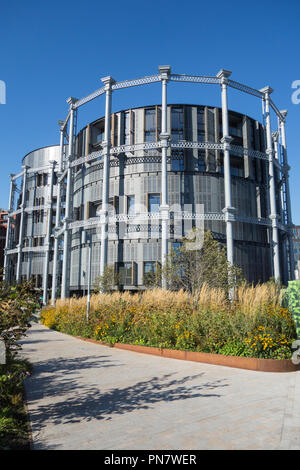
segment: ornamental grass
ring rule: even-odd
[[[119,342],[177,349],[199,351],[231,355],[237,355],[254,357],[281,358],[291,357],[291,343],[296,337],[294,321],[287,308],[281,306],[281,292],[277,284],[267,283],[255,286],[243,285],[235,290],[233,301],[229,301],[227,294],[221,289],[212,289],[204,284],[201,289],[192,296],[183,290],[177,292],[155,289],[137,293],[123,292],[115,292],[111,294],[96,294],[91,296],[90,311],[88,321],[86,315],[87,297],[63,299],[57,300],[56,307],[45,307],[41,314],[41,320],[47,326],[69,334],[96,339],[105,343],[113,344]],[[258,347],[253,346],[257,338],[261,341]],[[266,332],[266,337],[261,332]]]

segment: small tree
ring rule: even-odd
[[[143,278],[143,283],[146,288],[151,289],[157,288],[161,288],[162,282],[162,269],[160,264],[156,262],[156,265],[155,270],[147,273],[146,272]]]
[[[220,288],[228,291],[242,282],[243,278],[242,270],[238,267],[230,264],[227,260],[226,251],[218,241],[214,240],[210,231],[204,233],[203,245],[201,248],[195,245],[195,249],[191,249],[191,238],[187,239],[183,239],[183,244],[179,249],[173,250],[168,256],[163,270],[163,274],[167,281],[169,288],[174,290],[183,289],[194,295],[198,292],[204,284],[211,288]],[[195,240],[198,232],[194,230]]]
[[[95,293],[109,293],[115,290],[116,286],[118,289],[120,282],[120,278],[119,274],[115,272],[114,267],[113,265],[108,265],[106,266],[105,266],[103,275],[96,278],[94,282],[93,288]]]

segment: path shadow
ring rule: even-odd
[[[93,369],[96,374],[100,369],[112,367],[118,367],[123,366],[121,362],[109,359],[110,355],[100,355],[92,356],[88,356],[81,356],[73,358],[64,358],[60,357],[45,361],[36,362],[33,366],[33,375],[27,380],[25,384],[28,390],[28,399],[38,400],[39,398],[52,397],[61,396],[72,393],[77,393],[78,389],[80,392],[80,373],[87,369]]]
[[[53,396],[53,402],[41,404],[30,412],[31,423],[33,432],[39,432],[44,426],[72,423],[107,420],[111,420],[115,415],[121,415],[139,410],[146,410],[154,408],[157,403],[183,401],[190,399],[213,397],[217,398],[221,396],[221,389],[229,385],[223,379],[212,381],[202,381],[204,373],[177,379],[173,377],[174,373],[166,374],[160,377],[156,376],[149,379],[140,381],[123,388],[115,387],[101,391],[101,386],[97,384],[88,384],[78,383],[76,376],[71,375],[80,367],[98,367],[90,358],[77,358],[70,360],[58,360],[57,364],[53,361],[38,366],[39,376],[43,369],[49,376],[33,378],[29,379],[37,382],[30,385],[31,392],[27,394],[28,401],[39,400],[39,394],[36,390],[42,391],[42,396]],[[55,371],[50,373],[57,366],[65,376],[63,380],[55,380]],[[100,367],[112,367],[119,365],[107,360],[107,355]]]

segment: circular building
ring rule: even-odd
[[[23,171],[18,175],[11,175],[10,224],[6,247],[5,269],[7,280],[35,277],[37,286],[43,287],[45,303],[51,294],[53,302],[57,295],[83,294],[109,264],[118,273],[122,289],[130,290],[143,289],[145,275],[156,270],[158,263],[163,264],[172,247],[176,248],[194,226],[209,231],[226,247],[228,260],[242,268],[246,278],[254,283],[267,281],[271,276],[286,282],[293,277],[291,222],[285,130],[286,112],[279,112],[270,97],[272,89],[255,90],[230,80],[230,72],[223,70],[215,77],[200,77],[172,75],[169,67],[159,67],[159,75],[132,81],[116,82],[110,77],[105,77],[101,89],[81,100],[69,99],[70,111],[65,121],[60,121],[60,145],[37,150],[23,158]],[[219,85],[221,89],[221,107],[214,107],[197,104],[167,104],[167,83],[171,80]],[[151,83],[159,80],[162,85],[162,103],[110,113],[112,93],[119,89]],[[229,111],[227,105],[227,89],[228,85],[263,100],[264,115],[261,123],[242,113]],[[105,94],[105,115],[77,132],[76,121],[78,109],[93,99]],[[279,125],[274,133],[271,128],[270,111],[277,113]],[[14,198],[17,179],[20,179],[19,199]]]

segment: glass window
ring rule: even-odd
[[[119,270],[120,280],[121,284],[126,285],[132,285],[132,263],[130,262],[125,262],[121,264],[120,263]]]
[[[157,266],[157,262],[155,261],[146,261],[148,262],[144,262],[144,277],[147,274],[156,272]]]
[[[145,142],[152,142],[156,141],[156,115],[155,108],[151,108],[149,109],[145,109]]]
[[[197,111],[197,124],[198,140],[199,142],[203,142],[205,139],[205,126],[204,109],[202,108],[198,108]]]
[[[183,119],[183,108],[172,108],[171,117],[171,121],[172,133],[173,135],[173,130],[183,130],[184,126]]]
[[[184,169],[184,164],[183,155],[180,154],[183,152],[180,152],[178,156],[182,157],[180,158],[172,158],[171,163],[171,170],[174,171],[183,171]],[[172,154],[174,155],[173,151]]]
[[[160,204],[160,194],[149,194],[148,197],[148,212],[154,213],[155,212],[159,212]]]
[[[130,112],[126,112],[125,114],[124,131],[124,141],[125,145],[130,145]]]
[[[127,214],[130,215],[134,215],[135,213],[135,196],[127,196]]]
[[[156,132],[154,131],[145,131],[145,142],[155,142],[156,140]]]
[[[184,135],[183,130],[172,130],[172,141],[176,143],[177,142],[182,141],[184,139]]]
[[[232,157],[231,155],[230,164],[230,169],[231,175],[243,177],[244,175],[244,163],[243,159],[236,157]]]
[[[155,119],[155,108],[150,108],[152,109],[145,109],[145,130],[148,131],[154,130],[154,132],[156,128]]]
[[[97,143],[99,143],[103,141],[104,139],[104,128],[100,129],[99,128],[95,128],[96,142]]]
[[[198,171],[202,172],[206,171],[205,154],[205,152],[203,151],[199,151],[198,154]]]

